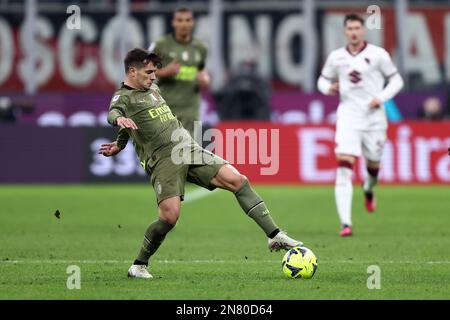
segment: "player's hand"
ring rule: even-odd
[[[211,80],[209,74],[207,70],[201,70],[197,75],[197,80],[199,85],[201,89],[206,89],[209,87]]]
[[[175,76],[179,73],[181,64],[175,59],[167,65],[164,69],[167,76]]]
[[[114,142],[101,145],[98,151],[98,154],[102,154],[104,156],[108,157],[113,156],[119,153],[122,150],[118,147],[117,142],[118,141],[114,141]]]
[[[138,128],[137,126],[132,119],[124,117],[118,117],[116,121],[118,126],[119,126],[122,128],[128,128],[133,130],[137,130]]]
[[[372,108],[375,109],[380,107],[382,103],[383,102],[379,99],[375,97],[370,103],[369,105],[371,109]]]
[[[339,91],[339,83],[337,82],[333,82],[330,87],[329,91],[329,95],[337,95]]]

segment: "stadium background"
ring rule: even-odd
[[[213,78],[212,90],[203,92],[202,117],[205,126],[231,127],[218,124],[228,120],[263,120],[279,129],[281,142],[287,148],[280,148],[281,167],[278,174],[261,177],[258,173],[261,160],[245,165],[235,163],[255,181],[270,183],[332,183],[334,178],[333,135],[337,97],[328,97],[317,93],[315,84],[325,57],[333,49],[343,44],[342,21],[343,13],[355,11],[368,16],[368,41],[385,47],[391,54],[406,82],[404,90],[388,104],[389,116],[392,124],[382,166],[381,181],[393,183],[450,183],[450,160],[444,155],[450,141],[447,118],[449,113],[450,49],[450,6],[444,1],[384,1],[376,3],[381,12],[379,23],[374,18],[370,1],[190,1],[198,23],[194,34],[207,42],[210,48],[207,66]],[[65,13],[71,1],[1,1],[0,32],[0,83],[2,102],[1,148],[0,167],[9,169],[0,176],[0,182],[36,182],[142,181],[146,179],[130,147],[116,159],[107,159],[95,154],[98,144],[114,137],[115,129],[107,127],[106,114],[111,95],[123,76],[122,60],[125,50],[134,47],[146,47],[159,36],[170,31],[171,12],[178,3],[174,1],[77,1],[81,14],[81,29],[68,29],[67,22],[74,12]],[[262,79],[263,85],[242,89],[267,94],[258,98],[262,105],[243,106],[239,99],[239,88],[224,91],[231,83],[247,85],[238,78],[247,72]],[[422,122],[421,108],[428,102],[438,104],[442,112],[432,119]],[[36,152],[46,161],[34,161],[34,167],[29,166],[29,155]],[[231,98],[218,103],[218,96],[236,95],[235,101]],[[264,114],[256,110],[263,107],[265,99],[270,110]],[[250,129],[255,124],[233,123],[234,127],[245,126]],[[71,145],[71,152],[62,152],[66,145]],[[357,180],[365,170],[358,170]],[[267,124],[259,123],[256,128],[262,128]]]
[[[258,130],[278,130],[280,142],[272,158],[279,155],[276,174],[260,175],[268,166],[267,157],[258,155],[236,165],[242,173],[248,176],[268,203],[275,217],[292,235],[299,235],[319,256],[319,272],[314,281],[300,285],[283,282],[277,266],[282,256],[269,256],[260,233],[239,212],[238,206],[223,192],[216,192],[208,199],[188,185],[186,214],[156,258],[151,271],[163,276],[148,290],[138,284],[126,282],[124,273],[141,240],[144,228],[155,214],[153,192],[130,145],[115,158],[106,158],[96,154],[99,144],[114,139],[117,131],[106,124],[106,114],[112,94],[123,77],[123,55],[131,47],[148,47],[151,41],[170,30],[171,13],[178,1],[96,1],[0,0],[0,262],[1,298],[59,298],[250,299],[347,298],[354,299],[449,298],[448,285],[442,280],[448,278],[448,185],[450,181],[450,158],[447,153],[450,142],[450,5],[448,1],[312,1],[235,1],[227,0],[189,1],[197,20],[195,35],[206,41],[209,47],[208,68],[214,81],[211,90],[202,92],[202,120],[206,128]],[[320,95],[315,86],[323,61],[330,51],[344,44],[342,21],[344,14],[355,11],[373,19],[374,11],[366,12],[370,5],[377,5],[381,10],[379,29],[376,20],[367,19],[376,28],[368,31],[368,41],[383,46],[390,52],[405,81],[405,87],[387,106],[390,123],[389,140],[385,148],[379,185],[380,212],[369,217],[363,211],[362,197],[355,192],[354,201],[355,236],[351,239],[337,239],[338,221],[334,208],[333,185],[336,165],[333,152],[333,135],[337,98]],[[65,267],[72,263],[82,266],[83,278],[81,294],[67,290]],[[380,264],[384,273],[383,290],[371,291],[366,288],[366,266]],[[74,3],[81,9],[81,28],[69,29],[67,22],[74,12],[65,10]],[[269,136],[248,134],[245,150],[251,151]],[[361,161],[355,171],[355,189],[364,174],[364,167]],[[248,88],[244,77],[249,75],[261,86]],[[255,99],[253,104],[238,99],[243,91]],[[423,114],[425,105],[439,112]],[[238,233],[239,244],[229,242]],[[53,215],[56,209],[61,210],[61,218]],[[180,259],[183,264],[183,272],[178,271]],[[205,244],[204,237],[214,240]]]

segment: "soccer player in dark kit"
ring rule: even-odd
[[[144,49],[133,49],[126,54],[125,62],[126,77],[120,88],[113,96],[109,110],[108,121],[111,125],[120,127],[117,140],[100,146],[99,153],[105,156],[113,156],[120,152],[131,138],[137,154],[144,168],[150,177],[158,201],[158,219],[149,225],[145,232],[143,244],[135,260],[128,271],[128,276],[136,278],[153,278],[148,271],[148,260],[157,250],[170,230],[175,226],[180,215],[181,203],[184,196],[184,185],[188,181],[210,190],[220,188],[233,192],[243,211],[256,222],[268,238],[268,246],[270,250],[290,249],[303,243],[287,236],[274,222],[263,200],[252,188],[246,177],[225,160],[199,146],[174,115],[154,82],[156,78],[156,71],[161,65],[161,57]],[[187,158],[198,160],[193,162],[183,161]]]
[[[194,122],[200,120],[200,89],[208,89],[210,82],[210,76],[206,68],[207,48],[206,44],[199,39],[193,36],[195,21],[192,10],[186,7],[180,7],[174,10],[172,20],[173,33],[167,34],[151,44],[148,50],[157,54],[162,57],[162,67],[157,71],[158,85],[163,96],[173,112],[181,122],[184,128],[188,130],[192,137],[194,132]]]

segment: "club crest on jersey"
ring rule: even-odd
[[[120,96],[121,95],[116,95],[112,98],[112,102],[115,102],[119,100]]]
[[[183,51],[182,54],[182,60],[187,61],[189,60],[189,52],[187,51]]]
[[[361,77],[361,73],[355,70],[353,70],[350,74],[349,72],[350,80],[351,82],[355,84],[361,81],[362,80]]]
[[[151,93],[149,94],[153,104],[155,104],[160,100],[153,94],[155,93]]]
[[[364,59],[368,65],[369,63],[370,65],[370,59],[366,57]]]

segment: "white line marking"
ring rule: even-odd
[[[85,264],[119,264],[132,263],[132,260],[1,260],[0,264],[70,264],[74,263]],[[152,263],[169,264],[250,264],[255,264],[268,263],[272,264],[280,263],[281,260],[251,260],[243,259],[241,260],[152,260]],[[419,264],[423,263],[430,264],[450,264],[450,260],[432,261],[366,261],[344,260],[340,260],[336,261],[319,261],[319,265],[322,264]]]
[[[187,203],[192,202],[205,197],[209,196],[213,194],[218,190],[216,189],[212,191],[203,188],[199,188],[185,194],[185,199],[183,202],[183,203]]]

